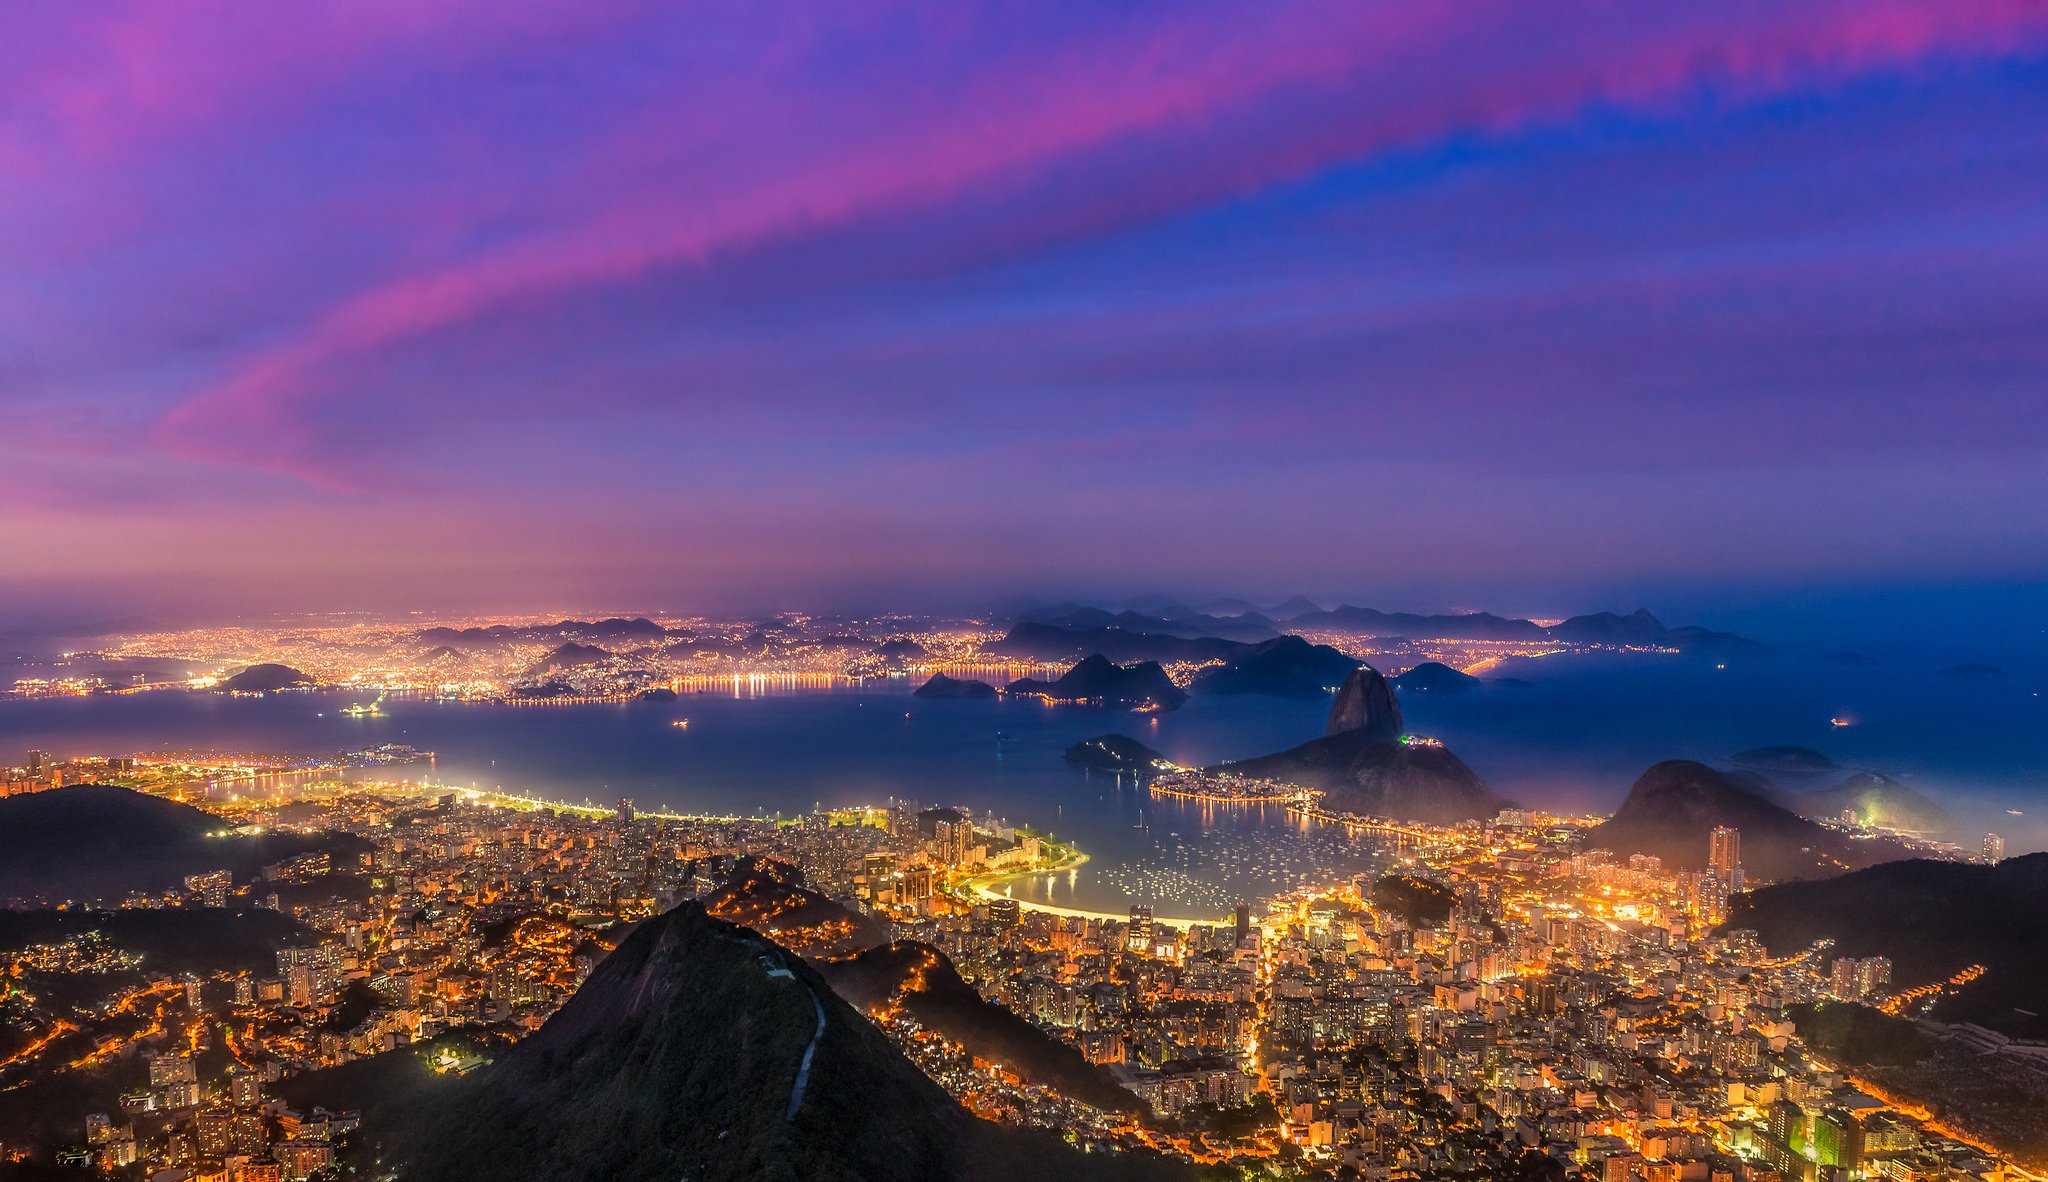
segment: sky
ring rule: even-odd
[[[2048,4],[1983,0],[1322,4],[650,4],[501,0],[0,4],[0,613],[156,617],[276,609],[509,608],[581,601],[680,608],[1162,589],[1555,614],[1588,608],[1743,606],[2048,582]]]

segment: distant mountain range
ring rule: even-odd
[[[1047,662],[1098,652],[1120,661],[1227,661],[1253,646],[1274,639],[1283,627],[1291,632],[1323,631],[1382,637],[1577,643],[1672,648],[1691,655],[1720,658],[1751,657],[1769,654],[1768,647],[1736,635],[1693,626],[1669,628],[1645,609],[1625,616],[1604,612],[1574,617],[1552,626],[1485,613],[1418,615],[1345,605],[1334,609],[1228,617],[1192,613],[1172,618],[1133,611],[1113,613],[1097,608],[1068,608],[1023,617],[989,649],[990,653]]]
[[[1047,1134],[1010,1129],[972,1117],[895,1049],[883,1033],[840,998],[816,969],[770,940],[686,903],[638,927],[544,1026],[490,1065],[423,1098],[383,1140],[381,1167],[405,1182],[466,1182],[486,1178],[546,1178],[554,1182],[649,1179],[881,1182],[1186,1177],[1192,1172],[1160,1160],[1078,1153]]]
[[[1054,681],[1025,678],[1011,682],[1003,691],[1010,696],[1037,696],[1053,702],[1087,703],[1135,708],[1174,709],[1186,702],[1188,695],[1173,683],[1160,665],[1154,660],[1121,666],[1100,653],[1083,659]]]
[[[1823,881],[1785,883],[1739,896],[1725,928],[1754,930],[1773,954],[1790,955],[1826,938],[1834,941],[1833,955],[1860,957],[1881,955],[1892,960],[1894,985],[1908,987],[1945,980],[1970,964],[1983,964],[1989,971],[1935,1006],[1935,1016],[1946,1021],[1974,1021],[2022,1037],[2048,1037],[2048,852],[2007,859],[1994,866],[1918,859],[1889,862]]]
[[[300,853],[326,849],[343,865],[370,848],[365,841],[343,834],[302,835],[274,830],[258,835],[237,832],[233,822],[202,810],[116,786],[82,784],[0,799],[0,898],[119,902],[130,891],[156,891],[178,886],[188,876],[227,868],[240,880],[252,878],[260,868]]]
[[[1368,664],[1353,670],[1337,693],[1324,736],[1271,755],[1226,763],[1221,770],[1324,790],[1323,806],[1333,810],[1436,825],[1494,816],[1506,803],[1446,746],[1434,741],[1403,741],[1401,708],[1388,681]]]
[[[1718,825],[1740,829],[1740,858],[1751,880],[1782,881],[1828,877],[1865,866],[1911,856],[1906,847],[1885,839],[1860,840],[1817,824],[1779,803],[1782,794],[1773,783],[1754,773],[1724,772],[1691,760],[1671,760],[1652,766],[1636,781],[1622,805],[1610,819],[1586,833],[1588,848],[1605,848],[1619,855],[1644,854],[1659,857],[1668,868],[1698,870],[1707,866],[1710,831]]]

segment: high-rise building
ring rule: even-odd
[[[35,779],[47,778],[55,769],[56,761],[47,751],[31,749],[28,753],[27,770],[30,778]]]
[[[1717,826],[1710,832],[1709,866],[1725,880],[1741,863],[1739,830],[1733,827]]]
[[[1982,848],[1982,858],[1986,863],[1995,864],[2004,859],[2004,840],[2001,835],[1994,833],[1988,833],[1983,837]]]
[[[635,820],[635,803],[634,798],[620,798],[617,807],[617,817],[620,822],[630,824]]]
[[[1235,906],[1235,936],[1237,944],[1242,945],[1249,933],[1250,927],[1250,910],[1248,902],[1241,900]]]
[[[988,912],[991,922],[1000,927],[1015,927],[1021,922],[1021,907],[1018,901],[1012,898],[1003,898],[989,901]]]
[[[1154,918],[1153,908],[1148,905],[1133,905],[1130,909],[1130,922],[1127,934],[1127,947],[1135,952],[1150,949],[1153,934]]]

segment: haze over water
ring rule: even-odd
[[[438,753],[431,775],[439,782],[606,804],[630,795],[643,809],[764,815],[901,798],[970,806],[1077,841],[1092,859],[1078,871],[1014,888],[1021,895],[1104,911],[1148,901],[1170,916],[1218,916],[1237,898],[1271,894],[1319,868],[1362,873],[1385,860],[1380,843],[1290,821],[1281,808],[1235,809],[1153,799],[1117,777],[1077,770],[1061,758],[1067,745],[1110,730],[1130,734],[1187,766],[1263,754],[1320,734],[1328,703],[1254,696],[1196,697],[1176,713],[1147,717],[1088,707],[912,698],[913,679],[883,679],[852,686],[735,696],[731,691],[684,694],[677,702],[519,706],[387,699],[382,717],[345,717],[339,710],[364,695],[328,690],[255,699],[179,691],[0,703],[0,752],[39,746],[64,755],[183,750],[324,753],[401,742]],[[1661,656],[1576,655],[1510,662],[1487,673],[1524,680],[1457,696],[1403,695],[1409,730],[1442,738],[1503,794],[1523,803],[1586,811],[1610,811],[1649,764],[1678,756],[1719,763],[1743,748],[1794,743],[1821,749],[1845,769],[1809,779],[1777,777],[1791,788],[1821,787],[1863,768],[1894,776],[1933,796],[1957,817],[1965,845],[1989,829],[2005,834],[2011,852],[2047,847],[2048,722],[2038,669],[1983,682],[1944,676],[1914,660],[1849,666],[1789,655],[1728,664]]]

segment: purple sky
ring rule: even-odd
[[[1393,607],[1624,608],[1647,589],[1913,585],[2048,578],[2048,4],[1907,0],[1674,3],[705,5],[365,0],[334,6],[185,2],[16,5],[0,32],[0,606],[152,612],[280,607],[727,603],[868,594],[1141,589],[1340,595]]]

